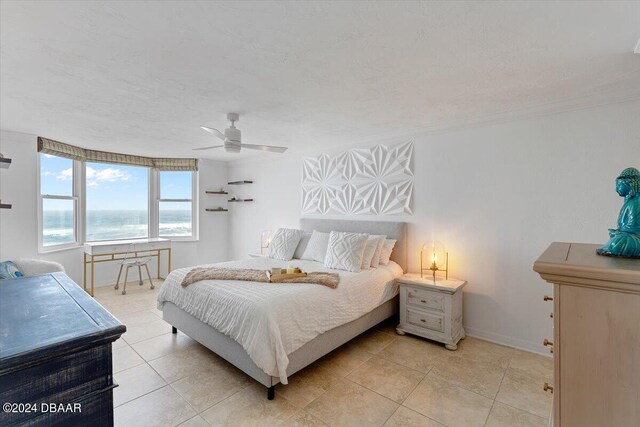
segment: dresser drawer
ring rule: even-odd
[[[433,313],[427,313],[414,310],[408,308],[406,313],[407,323],[419,327],[428,329],[439,332],[444,332],[444,316]]]
[[[112,378],[111,342],[58,356],[53,354],[47,362],[33,365],[7,373],[0,374],[0,402],[26,402],[37,404],[39,408],[41,403],[70,403],[77,402],[89,395],[107,389],[111,394]],[[32,413],[2,413],[0,415],[0,425],[18,424],[32,417]]]
[[[444,312],[444,306],[445,298],[443,295],[419,289],[407,288],[407,304],[419,308]]]

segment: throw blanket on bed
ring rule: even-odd
[[[334,289],[338,286],[340,278],[338,274],[334,273],[320,272],[313,272],[309,273],[304,277],[288,278],[284,278],[276,280],[270,280],[267,276],[265,270],[249,269],[219,268],[208,267],[210,268],[194,268],[188,272],[181,283],[181,287],[186,287],[193,283],[205,280],[234,280],[255,282],[288,283],[309,283],[322,285]]]

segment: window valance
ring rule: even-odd
[[[155,158],[94,150],[87,149],[67,144],[41,137],[38,137],[38,152],[76,160],[91,162],[119,164],[127,165],[148,167],[163,171],[198,171],[198,160],[191,158]]]

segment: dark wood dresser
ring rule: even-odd
[[[64,273],[54,273],[46,275],[6,280],[0,280],[0,402],[3,406],[0,416],[0,425],[24,425],[63,426],[79,425],[108,426],[113,425],[113,382],[111,344],[125,332],[126,328]]]

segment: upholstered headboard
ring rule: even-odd
[[[315,230],[323,232],[338,231],[363,233],[385,235],[389,238],[397,240],[396,244],[391,255],[391,259],[402,267],[403,271],[407,271],[407,252],[406,223],[402,222],[372,221],[350,220],[327,219],[315,218],[300,218],[300,228],[306,231],[311,231]]]

